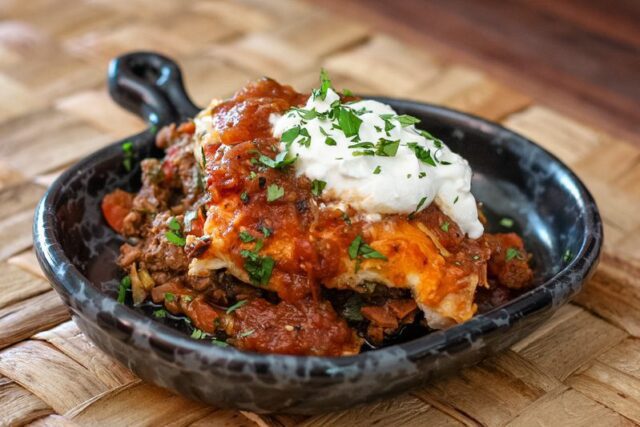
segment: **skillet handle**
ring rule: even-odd
[[[113,100],[123,107],[145,119],[151,125],[165,125],[170,123],[183,121],[196,115],[200,109],[192,103],[185,90],[180,69],[174,61],[159,54],[150,52],[134,52],[114,58],[109,65],[108,78],[109,92]]]

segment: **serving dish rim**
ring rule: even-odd
[[[485,313],[476,315],[467,321],[447,329],[431,332],[412,340],[353,355],[343,356],[329,356],[266,354],[238,350],[231,347],[225,348],[214,345],[205,340],[195,340],[172,328],[155,321],[108,296],[79,271],[67,256],[55,232],[55,206],[64,193],[68,182],[76,175],[113,156],[113,150],[119,150],[123,141],[132,140],[136,149],[145,143],[151,143],[155,133],[149,128],[142,132],[115,142],[87,156],[61,174],[48,189],[36,208],[33,233],[37,257],[47,276],[58,291],[63,291],[66,297],[64,302],[73,307],[78,315],[86,315],[84,305],[75,301],[66,281],[71,279],[78,281],[88,288],[88,295],[100,304],[106,302],[118,305],[114,314],[121,327],[135,329],[137,322],[150,323],[156,338],[168,334],[168,344],[190,351],[195,351],[212,358],[221,357],[228,358],[232,353],[239,354],[248,362],[263,362],[267,358],[275,358],[286,364],[295,364],[301,359],[350,365],[364,359],[384,353],[393,353],[393,349],[402,348],[410,359],[438,350],[438,345],[446,335],[448,346],[453,338],[468,334],[472,329],[480,336],[498,328],[496,320],[512,320],[516,315],[514,308],[518,307],[521,312],[528,307],[533,313],[553,306],[554,301],[545,301],[545,292],[558,290],[554,286],[582,285],[597,263],[601,249],[602,237],[600,216],[592,196],[577,176],[560,160],[541,146],[501,125],[476,116],[432,104],[396,98],[362,96],[366,98],[399,105],[426,107],[429,113],[442,115],[485,133],[489,129],[515,138],[526,144],[532,144],[547,155],[569,175],[580,191],[578,199],[586,206],[585,229],[600,229],[595,233],[586,233],[579,250],[568,264],[548,279],[514,299]],[[577,291],[566,288],[567,296],[561,300],[560,304],[565,302]],[[575,274],[579,275],[565,283],[562,279]],[[57,267],[62,264],[68,266],[63,273]],[[380,356],[381,362],[389,359]],[[525,317],[528,313],[524,313],[518,317]]]
[[[538,150],[565,173],[579,192],[572,197],[584,213],[584,237],[572,260],[545,281],[505,304],[450,328],[429,333],[412,340],[349,356],[301,356],[247,352],[230,347],[225,348],[191,338],[177,330],[154,320],[117,301],[102,291],[80,272],[67,256],[56,234],[56,206],[64,195],[68,183],[78,174],[122,154],[121,143],[131,140],[136,151],[153,142],[155,128],[192,117],[198,109],[191,101],[184,88],[179,67],[170,59],[152,52],[132,52],[113,59],[109,66],[109,89],[114,100],[122,106],[146,119],[150,127],[139,133],[119,140],[87,156],[61,174],[47,190],[36,208],[33,226],[34,243],[38,260],[49,281],[78,316],[87,318],[101,328],[100,321],[85,302],[78,302],[73,293],[72,282],[84,287],[90,300],[103,309],[105,304],[113,309],[113,316],[117,324],[110,327],[127,330],[142,337],[147,337],[182,350],[199,352],[206,359],[214,360],[241,358],[248,363],[260,363],[268,359],[287,366],[297,366],[301,360],[319,363],[323,366],[348,366],[362,361],[375,359],[379,367],[397,363],[396,357],[386,357],[401,348],[408,359],[413,360],[463,341],[470,342],[474,336],[484,336],[503,327],[512,328],[515,321],[566,303],[582,286],[595,269],[599,258],[603,239],[602,224],[596,203],[586,187],[571,169],[549,151],[525,137],[499,124],[480,117],[441,106],[412,100],[365,95],[361,97],[388,103],[397,109],[416,109],[467,130],[473,130],[495,139],[508,139],[515,145],[503,144],[504,150],[513,150],[513,146],[519,144]],[[188,369],[179,357],[170,361]],[[145,350],[132,339],[127,344]],[[137,327],[147,323],[151,329]],[[334,373],[326,371],[323,375],[331,377]],[[156,355],[162,356],[162,352],[154,351]],[[364,369],[373,365],[366,364]]]

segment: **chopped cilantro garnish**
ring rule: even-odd
[[[381,173],[381,166],[379,165],[374,169],[373,174],[377,174],[376,175]]]
[[[415,210],[411,213],[410,213],[408,217],[409,219],[413,219],[413,218],[418,211],[419,211],[426,201],[427,199],[426,195],[425,197],[421,198],[418,203]]]
[[[252,180],[256,178],[257,176],[257,174],[253,171],[251,171],[249,175],[249,179]]]
[[[405,127],[416,124],[421,122],[421,120],[415,117],[408,115],[400,115],[395,117],[395,119],[399,121],[403,128],[404,127]]]
[[[508,262],[515,258],[521,259],[523,258],[521,252],[516,248],[511,247],[507,249],[506,254],[505,260]]]
[[[407,144],[408,148],[412,150],[417,158],[421,161],[427,164],[432,166],[436,166],[436,163],[431,154],[430,150],[423,147],[415,142],[411,142]]]
[[[165,301],[170,302],[176,301],[175,300],[175,296],[174,294],[170,292],[166,292],[164,295],[164,297]]]
[[[418,131],[422,136],[431,141],[434,143],[435,147],[439,149],[442,148],[443,144],[441,140],[435,137],[430,133],[426,131],[422,130]]]
[[[325,181],[319,180],[314,179],[312,182],[312,186],[311,191],[314,196],[319,197],[322,193],[327,184]]]
[[[290,129],[289,129],[282,134],[281,138],[281,142],[288,144],[292,143],[295,139],[299,136],[301,128],[298,126],[296,126]]]
[[[267,202],[272,202],[284,196],[285,192],[284,188],[276,184],[272,184],[268,186],[267,191]]]
[[[117,300],[118,302],[123,304],[125,301],[127,289],[128,291],[131,287],[131,279],[129,275],[125,275],[121,280],[118,289],[118,293]]]
[[[499,223],[500,225],[506,228],[511,228],[514,224],[514,223],[513,219],[505,217],[501,219]]]
[[[361,123],[362,125],[362,120],[353,113],[350,109],[346,108],[340,108],[338,116],[338,122],[343,132],[347,137],[351,137],[358,134]]]
[[[245,191],[244,191],[240,194],[240,198],[243,203],[248,203],[250,199],[248,193]]]
[[[239,232],[239,237],[242,242],[247,243],[255,241],[255,237],[254,237],[249,233],[248,232],[243,230]]]
[[[264,165],[271,168],[277,169],[281,169],[295,162],[297,157],[290,156],[288,151],[282,151],[276,155],[274,159],[262,154],[258,157],[258,161]]]
[[[356,260],[356,271],[358,271],[360,263],[362,258],[367,259],[376,259],[387,260],[386,256],[377,251],[367,244],[363,242],[362,235],[357,235],[354,239],[349,246],[348,250],[348,254],[351,260]]]
[[[130,141],[125,141],[121,146],[123,153],[123,165],[126,171],[132,171],[134,157],[135,157],[133,149],[133,143]]]
[[[201,166],[204,171],[206,169],[207,161],[205,154],[204,147],[205,146],[201,146],[201,157],[202,162]]]
[[[357,142],[359,143],[352,144],[347,147],[352,149],[355,148],[364,148],[366,149],[373,148],[375,147],[373,143],[369,142]]]
[[[391,157],[395,156],[397,152],[399,146],[400,140],[393,141],[384,139],[380,139],[376,146],[376,153],[378,156]]]
[[[331,81],[326,70],[322,69],[321,68],[320,75],[320,82],[321,84],[319,94],[320,99],[323,100],[325,99],[329,88],[331,88]]]
[[[203,339],[205,338],[207,334],[203,331],[199,329],[195,329],[192,331],[191,338],[196,339]]]
[[[167,314],[166,310],[162,309],[158,309],[158,310],[153,311],[153,316],[156,318],[164,318],[168,315]]]
[[[221,340],[216,339],[212,339],[211,343],[220,347],[227,347],[230,345],[226,342]]]
[[[426,175],[426,172],[420,172],[418,176],[418,178],[422,179],[422,178],[426,177],[427,173]]]
[[[166,239],[171,243],[178,246],[185,246],[186,242],[186,239],[177,233],[173,231],[167,231],[165,234]]]
[[[181,229],[181,227],[179,223],[175,217],[171,217],[167,223],[169,228],[170,229],[174,231],[178,231],[178,233]]]
[[[252,283],[254,284],[263,286],[267,284],[270,278],[275,262],[270,256],[261,256],[258,254],[263,245],[263,241],[260,238],[256,243],[253,251],[245,250],[240,250],[240,255],[245,259],[244,268],[247,272]]]
[[[441,224],[440,227],[444,232],[448,232],[449,230],[449,226],[450,226],[449,222],[445,222]]]
[[[230,314],[236,310],[243,306],[249,302],[248,300],[240,300],[231,306],[226,310],[226,314]]]
[[[345,88],[342,90],[342,94],[345,96],[353,96],[352,90],[351,92],[349,89]]]
[[[573,256],[572,251],[568,249],[564,252],[563,257],[563,261],[565,262],[569,262],[572,260]]]
[[[456,196],[454,200],[453,204],[456,204],[458,202],[459,198],[459,196]]]
[[[331,137],[326,137],[325,142],[326,145],[331,146],[336,146],[337,144],[337,142]]]
[[[263,225],[261,228],[261,231],[265,238],[270,236],[272,234],[272,230],[271,230]]]
[[[362,237],[358,234],[351,243],[348,249],[348,253],[350,258],[352,260],[356,258],[358,254],[359,248],[362,242]]]

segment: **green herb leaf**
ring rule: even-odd
[[[186,243],[186,239],[176,233],[177,232],[171,231],[167,231],[165,234],[166,239],[171,243],[178,246],[185,246]]]
[[[327,184],[325,181],[319,180],[314,179],[312,182],[312,186],[311,191],[314,196],[319,197],[322,193]]]
[[[336,146],[337,144],[337,142],[331,137],[326,137],[325,142],[326,145],[331,146]]]
[[[367,149],[375,147],[373,143],[369,142],[361,142],[353,144],[352,144],[347,147],[351,149],[356,148],[367,148]]]
[[[320,83],[321,83],[319,95],[320,99],[324,100],[326,97],[329,88],[331,88],[332,84],[327,72],[323,69],[321,69],[320,74]]]
[[[240,255],[245,259],[244,268],[247,272],[252,283],[256,285],[261,285],[263,286],[267,284],[270,278],[275,262],[270,256],[261,256],[258,254],[263,245],[263,241],[260,238],[256,243],[253,251],[245,250],[240,250]]]
[[[415,117],[408,115],[400,115],[395,117],[395,119],[399,121],[403,128],[404,127],[405,127],[416,124],[421,122],[421,120]]]
[[[226,314],[230,314],[236,310],[243,306],[249,302],[248,300],[240,300],[231,306],[226,310]]]
[[[206,169],[207,161],[205,154],[204,148],[205,147],[201,145],[201,158],[202,162],[201,166],[204,171]]]
[[[244,191],[240,194],[240,198],[243,203],[248,203],[250,199],[248,193],[245,191]]]
[[[382,254],[371,247],[367,244],[366,243],[362,243],[359,248],[359,252],[362,257],[366,259],[380,259],[387,260],[387,257]]]
[[[351,260],[355,259],[358,255],[359,253],[359,249],[362,242],[362,237],[358,234],[351,243],[348,249],[348,253]]]
[[[418,131],[422,136],[431,141],[434,143],[435,147],[439,149],[442,148],[443,144],[441,140],[435,137],[430,133],[426,131],[422,130]]]
[[[507,249],[505,259],[507,262],[513,260],[514,258],[523,259],[523,257],[519,250],[516,248],[511,247]]]
[[[285,192],[284,188],[276,184],[272,184],[268,186],[267,191],[267,202],[272,202],[284,196]]]
[[[369,259],[380,259],[387,260],[386,256],[377,251],[367,244],[363,242],[362,236],[358,234],[351,243],[348,249],[348,253],[351,260],[355,259],[361,256],[362,258]]]
[[[263,225],[261,228],[261,231],[265,238],[270,236],[272,234],[272,230],[271,230]]]
[[[459,196],[456,196],[454,200],[453,204],[456,204],[458,202],[459,198]]]
[[[179,223],[175,217],[171,217],[167,223],[168,226],[171,230],[179,232],[181,229],[180,223]]]
[[[513,219],[505,217],[501,219],[499,223],[502,227],[509,228],[513,227],[514,223]]]
[[[282,151],[276,155],[274,159],[262,154],[258,157],[258,161],[264,165],[271,168],[277,169],[281,169],[293,163],[297,160],[297,156],[294,157],[290,155],[288,151]]]
[[[158,309],[153,312],[153,316],[156,318],[165,318],[167,315],[167,311],[163,309]]]
[[[239,237],[242,242],[247,243],[255,241],[255,237],[254,237],[249,233],[248,232],[243,230],[239,232]]]
[[[421,198],[418,203],[415,210],[411,213],[410,213],[408,217],[409,219],[413,219],[413,218],[415,215],[420,209],[423,206],[427,199],[426,195],[425,197]]]
[[[374,169],[373,174],[377,174],[376,175],[381,173],[381,166],[379,165]]]
[[[126,141],[122,143],[121,148],[123,152],[123,165],[126,171],[132,171],[134,157],[135,157],[133,149],[133,143],[130,141]]]
[[[376,153],[378,156],[391,157],[395,156],[398,150],[399,145],[400,141],[399,140],[393,141],[384,139],[380,139],[377,144],[376,149]]]
[[[564,252],[563,257],[563,261],[568,263],[569,262],[573,259],[573,255],[571,251],[571,250],[568,249]]]
[[[449,230],[449,226],[450,226],[449,222],[443,222],[440,227],[444,232],[448,232]]]
[[[299,136],[301,128],[298,126],[291,128],[284,132],[283,133],[281,137],[281,142],[286,144],[290,144]]]
[[[435,167],[436,163],[431,154],[430,150],[423,147],[415,142],[411,142],[407,144],[407,148],[411,149],[419,160],[427,164]]]
[[[353,96],[353,95],[352,91],[346,88],[345,87],[342,91],[342,94],[345,96]]]
[[[126,296],[126,292],[131,288],[131,279],[129,275],[125,275],[121,280],[119,285],[118,292],[117,301],[122,304],[124,304]]]
[[[176,301],[175,300],[175,295],[173,293],[167,292],[164,295],[164,297],[165,301],[170,302]]]
[[[220,347],[227,347],[230,345],[226,342],[221,340],[216,339],[212,339],[211,343]]]
[[[339,108],[338,122],[343,132],[347,137],[351,137],[358,134],[360,127],[363,121],[355,115],[350,109],[344,108]]]
[[[201,339],[205,338],[207,334],[203,331],[199,329],[195,329],[192,331],[191,338],[196,339]]]

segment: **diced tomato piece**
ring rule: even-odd
[[[108,224],[118,233],[122,234],[123,230],[123,224],[124,218],[128,215],[131,210],[134,195],[120,189],[118,189],[104,196],[102,201],[101,208],[104,216]]]

